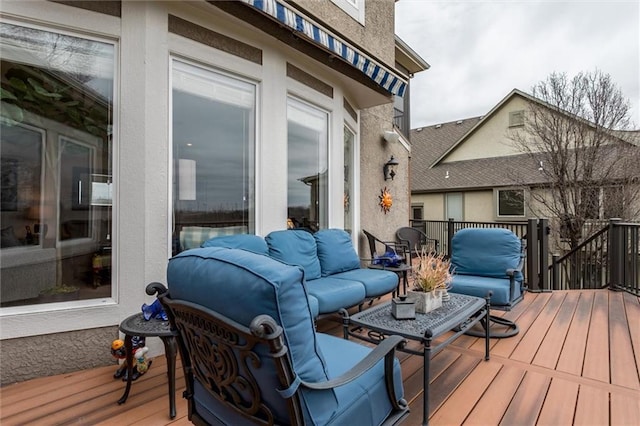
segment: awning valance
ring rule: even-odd
[[[390,70],[368,55],[357,49],[339,37],[333,34],[292,8],[276,0],[240,0],[285,25],[298,34],[310,40],[328,50],[360,71],[377,84],[391,94],[403,97],[407,84],[404,78]]]

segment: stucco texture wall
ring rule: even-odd
[[[111,342],[119,337],[117,327],[104,327],[77,331],[11,339],[0,341],[0,374],[2,386],[35,378],[113,364],[115,369],[116,361],[111,355],[110,350]]]
[[[360,184],[361,228],[367,230],[383,240],[395,240],[395,232],[397,228],[409,225],[410,197],[408,169],[408,152],[402,144],[398,143],[388,144],[382,137],[383,132],[391,128],[390,116],[392,108],[390,104],[365,110],[361,113],[360,174]],[[396,168],[396,175],[394,179],[385,181],[383,174],[383,166],[390,158],[392,154],[399,164]],[[385,214],[379,204],[379,197],[385,186],[391,194],[393,199],[393,204],[389,212]],[[365,245],[364,235],[360,236],[360,253],[367,255],[369,249]]]
[[[395,0],[378,0],[365,2],[365,19],[364,26],[350,16],[330,0],[292,0],[288,2],[298,6],[331,28],[340,28],[340,33],[350,40],[390,66],[394,66],[395,51],[394,26]]]

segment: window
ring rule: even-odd
[[[518,111],[513,111],[509,113],[509,127],[519,127],[524,126],[524,110],[520,110]]]
[[[94,176],[100,173],[111,184],[114,103],[114,83],[116,46],[112,43],[36,28],[2,22],[0,26],[0,48],[2,52],[2,112],[0,120],[0,147],[2,198],[0,213],[2,226],[0,291],[2,307],[31,305],[70,299],[88,299],[110,297],[112,293],[111,276],[111,247],[112,203],[92,203],[100,189],[92,185]]]
[[[173,209],[174,224],[173,231],[173,253],[200,246],[203,242],[216,236],[255,232],[255,176],[255,118],[256,84],[173,59],[172,77]]]
[[[590,187],[592,188],[582,188],[580,192],[580,208],[581,216],[585,219],[600,219],[600,188]]]
[[[446,193],[445,196],[445,219],[453,219],[456,221],[464,221],[463,208],[463,193]]]
[[[415,220],[420,221],[424,219],[423,209],[424,209],[423,205],[421,204],[419,205],[412,205],[412,219]]]
[[[352,198],[355,193],[354,189],[354,171],[355,155],[354,151],[355,147],[355,133],[345,125],[344,128],[344,191],[343,196],[344,218],[344,229],[351,234],[354,228],[353,202]]]
[[[506,189],[504,190],[497,190],[497,203],[498,217],[525,217],[525,195],[523,189]]]
[[[603,187],[603,194],[604,199],[603,208],[603,219],[620,218],[625,218],[624,205],[624,194],[623,187],[619,186],[612,186],[610,187]]]
[[[365,22],[365,0],[330,0],[339,7],[350,16],[364,26]]]
[[[287,216],[294,226],[315,230],[328,227],[328,131],[328,113],[302,101],[289,97],[287,101],[288,160],[287,158],[288,172],[287,194],[288,206]]]

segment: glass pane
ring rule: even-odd
[[[499,208],[498,213],[499,216],[524,216],[524,190],[502,190],[498,192],[498,204]]]
[[[344,229],[352,235],[353,225],[353,218],[352,197],[355,192],[353,189],[354,155],[355,134],[346,126],[344,128],[344,192],[343,196],[344,218]]]
[[[447,193],[446,196],[446,219],[453,219],[457,221],[461,221],[464,220],[463,215],[463,199],[461,193]]]
[[[328,163],[327,159],[328,145],[328,113],[289,97],[287,111],[288,137],[288,218],[294,227],[302,227],[314,231],[328,226],[327,183]]]
[[[1,22],[0,35],[2,88],[1,145],[2,202],[0,208],[2,228],[0,292],[2,307],[26,305],[70,300],[110,297],[112,293],[111,272],[111,197],[101,197],[102,203],[93,203],[100,189],[95,182],[111,185],[113,107],[115,48],[112,44]]]
[[[205,241],[216,236],[255,232],[254,205],[255,102],[256,92],[255,85],[208,70],[174,60],[172,77],[173,145],[173,203],[174,209],[173,254],[188,249],[198,247]]]

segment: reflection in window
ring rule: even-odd
[[[113,108],[115,45],[3,22],[0,27],[2,99],[1,132],[2,201],[0,208],[2,228],[0,293],[2,307],[36,304],[65,300],[69,298],[91,299],[111,297],[111,206],[91,205],[91,175],[97,172],[111,177],[111,140]]]
[[[290,97],[287,102],[288,156],[288,218],[295,227],[307,228],[313,231],[328,227],[327,184],[328,162],[327,158],[328,146],[328,113]]]
[[[247,82],[205,69],[174,60],[172,77],[173,151],[173,202],[174,210],[173,253],[200,246],[204,241],[216,236],[255,232],[254,193],[255,143],[255,114],[256,92],[255,84]]]
[[[525,207],[524,190],[520,189],[510,189],[508,190],[498,190],[498,216],[508,216],[525,217]]]

